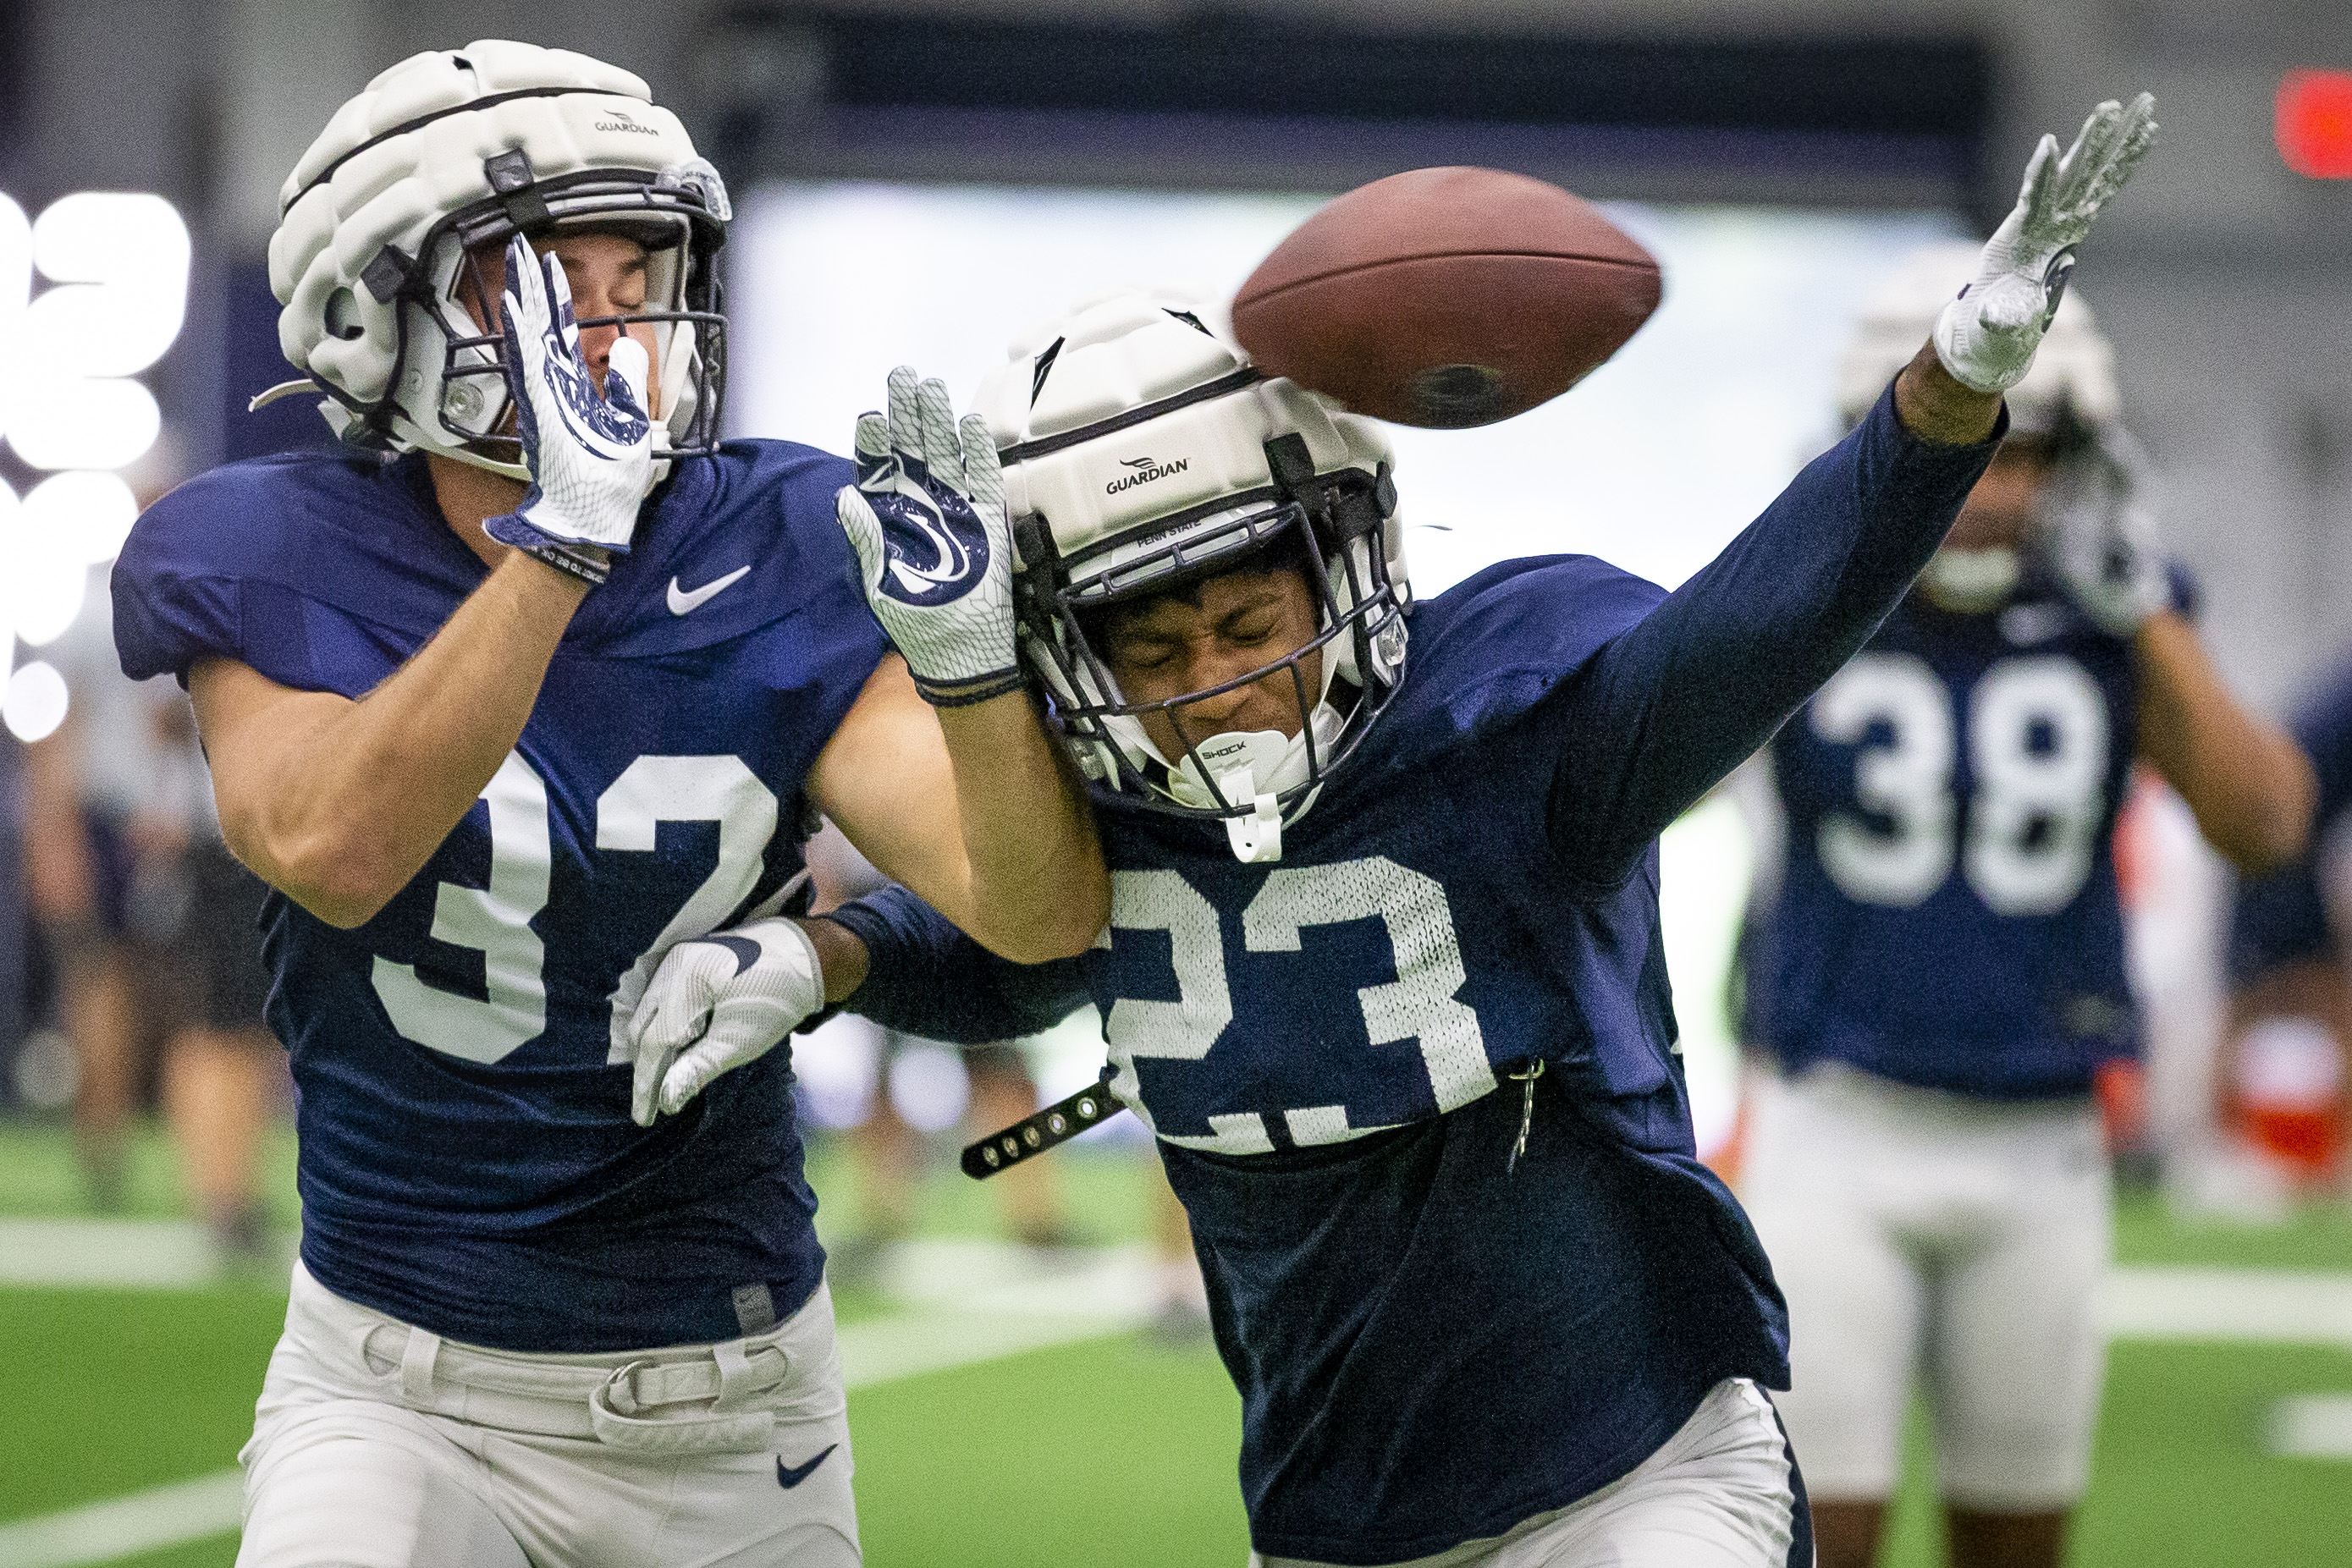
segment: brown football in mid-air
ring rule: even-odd
[[[1455,429],[1502,421],[1566,392],[1621,348],[1657,308],[1663,285],[1656,260],[1586,201],[1527,175],[1471,166],[1408,171],[1355,189],[1318,210],[1265,258],[1236,295],[1231,315],[1234,335],[1261,369],[1339,400],[1353,412],[1408,425]]]

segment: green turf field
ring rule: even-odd
[[[884,1383],[852,1393],[861,1516],[869,1562],[880,1568],[953,1568],[1012,1563],[1239,1565],[1247,1548],[1233,1473],[1239,1406],[1211,1354],[1126,1333]],[[233,1463],[283,1302],[268,1287],[226,1285],[177,1290],[0,1289],[0,1525],[223,1470]],[[2125,1341],[2113,1353],[2093,1495],[2080,1518],[2074,1563],[2339,1568],[2352,1561],[2352,1462],[2275,1458],[2261,1444],[2265,1411],[2281,1396],[2352,1391],[2352,1346]],[[2313,1212],[2275,1229],[2182,1227],[2140,1203],[2126,1209],[2118,1239],[2126,1262],[2352,1271],[2352,1226],[2338,1213]],[[77,1202],[64,1141],[48,1130],[0,1129],[0,1213],[72,1213]],[[1062,1158],[1082,1229],[1103,1242],[1139,1234],[1147,1189],[1139,1168],[1122,1155],[1077,1153]],[[942,1171],[929,1225],[947,1233],[985,1232],[992,1223],[985,1190]],[[1926,1568],[1934,1562],[1934,1509],[1916,1485],[1904,1497],[1890,1568]],[[235,1536],[226,1532],[120,1562],[187,1568],[230,1563]],[[143,1150],[134,1199],[151,1215],[174,1207],[168,1157]],[[842,1291],[845,1323],[873,1323],[905,1310],[875,1291]],[[821,1194],[848,1190],[838,1155],[822,1151],[814,1172]]]

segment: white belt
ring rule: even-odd
[[[638,1358],[615,1367],[550,1364],[446,1342],[437,1334],[387,1319],[363,1335],[360,1347],[364,1361],[397,1359],[401,1402],[421,1410],[439,1411],[436,1384],[511,1397],[496,1401],[495,1423],[553,1436],[581,1436],[580,1406],[585,1404],[588,1433],[612,1447],[652,1454],[761,1451],[770,1446],[777,1413],[744,1406],[783,1386],[793,1371],[783,1349],[772,1343],[747,1352],[744,1342],[722,1342],[674,1359]]]

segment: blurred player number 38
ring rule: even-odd
[[[2093,863],[2111,747],[2107,705],[2096,683],[2074,660],[2060,654],[2021,655],[1996,661],[1964,696],[1965,729],[1945,683],[1920,659],[1908,653],[1864,653],[1826,685],[1810,709],[1812,730],[1825,743],[1857,746],[1853,796],[1861,812],[1832,812],[1821,823],[1821,862],[1846,894],[1858,902],[1906,907],[1921,904],[1942,887],[1956,867],[1988,907],[2002,915],[2045,915],[2066,906],[2079,893]],[[1977,785],[1967,822],[1958,822],[1953,779],[1963,764]]]

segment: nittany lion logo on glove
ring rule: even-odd
[[[654,480],[652,423],[645,404],[649,360],[643,344],[624,332],[612,342],[602,396],[584,359],[568,281],[559,259],[539,254],[519,235],[509,244],[500,325],[518,428],[532,482],[514,513],[486,520],[485,528],[495,539],[526,549],[587,545],[621,555],[630,550],[638,510]]]
[[[581,352],[579,329],[566,274],[556,258],[536,253],[519,238],[510,245],[508,262],[511,285],[501,317],[509,364],[517,367],[528,385],[515,405],[526,452],[535,460],[541,449],[540,415],[551,406],[572,434],[592,455],[608,461],[625,461],[649,434],[650,418],[623,367],[623,343],[631,343],[640,357],[637,382],[643,383],[642,348],[625,337],[617,340],[603,392],[596,387]],[[531,396],[530,382],[543,386],[551,397]]]
[[[944,382],[920,380],[910,367],[900,367],[888,377],[888,416],[870,412],[859,420],[855,437],[857,482],[837,493],[837,516],[856,551],[868,603],[907,661],[924,696],[950,706],[982,700],[1019,686],[1010,591],[1010,543],[996,452],[983,420],[968,416],[959,430]]]
[[[974,453],[968,454],[959,437],[947,390],[939,380],[918,382],[911,368],[901,367],[889,377],[889,416],[869,413],[859,420],[855,437],[858,497],[878,522],[883,556],[879,591],[914,606],[934,606],[963,595],[989,568],[994,554],[978,507],[992,505],[1001,512],[1001,483],[995,480],[994,449],[982,430]],[[987,492],[976,496],[972,469],[985,467]]]

